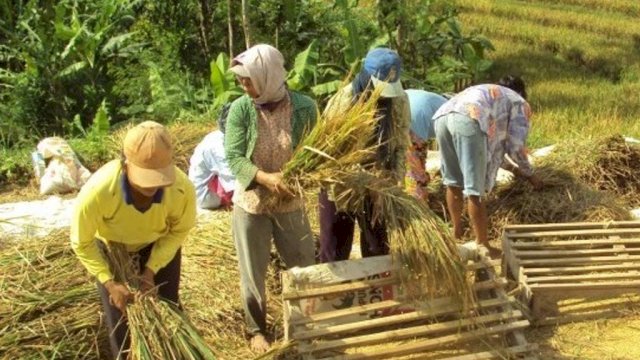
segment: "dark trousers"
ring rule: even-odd
[[[380,218],[373,222],[373,206],[370,198],[366,196],[364,210],[359,213],[338,212],[335,203],[329,200],[327,192],[322,190],[319,195],[320,244],[320,261],[324,263],[348,259],[352,248],[355,223],[357,219],[361,234],[360,243],[362,257],[385,255],[389,253],[389,249],[385,223]]]
[[[121,353],[128,351],[130,346],[129,342],[128,327],[126,319],[122,317],[122,313],[114,306],[110,304],[108,290],[100,283],[98,283],[98,290],[100,295],[107,328],[109,332],[109,337],[111,352],[114,359],[125,359],[127,355]],[[178,292],[179,288],[181,265],[181,252],[179,249],[174,258],[163,268],[158,271],[154,278],[155,283],[158,288],[158,294],[160,298],[178,304],[179,300]],[[139,268],[144,272],[145,265],[151,253],[152,244],[139,251]]]

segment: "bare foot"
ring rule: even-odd
[[[271,345],[264,335],[259,333],[253,336],[250,341],[250,346],[251,350],[257,353],[264,353],[268,351]]]

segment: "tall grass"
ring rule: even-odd
[[[135,293],[136,300],[131,304],[127,305],[126,318],[131,341],[128,359],[135,360],[170,359],[174,360],[189,359],[210,359],[215,358],[213,352],[202,336],[178,307],[178,304],[174,304],[151,295],[141,293],[139,287],[141,280],[140,274],[136,270],[135,264],[122,244],[110,243],[105,253],[115,280],[125,284]]]

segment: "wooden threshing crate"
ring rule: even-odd
[[[442,297],[419,303],[406,300],[389,256],[382,256],[293,269],[283,273],[283,292],[285,335],[287,339],[297,341],[297,351],[306,359],[382,359],[395,358],[468,359],[485,359],[521,356],[535,358],[532,353],[537,347],[526,342],[522,330],[530,324],[520,311],[513,308],[515,299],[507,296],[503,289],[506,280],[496,277],[493,266],[497,264],[483,255],[467,265],[470,281],[476,280],[474,287],[480,299],[475,310],[463,313],[451,298]]]
[[[633,221],[593,223],[570,223],[527,225],[513,225],[505,227],[503,238],[504,262],[503,273],[517,281],[522,300],[531,308],[531,319],[538,324],[556,323],[601,316],[606,312],[591,311],[576,313],[559,312],[558,301],[568,299],[590,299],[614,296],[629,293],[640,294],[640,222]]]

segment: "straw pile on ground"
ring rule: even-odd
[[[637,175],[640,168],[640,147],[626,142],[622,136],[616,135],[593,139],[589,138],[585,139],[576,138],[568,140],[560,144],[549,156],[543,158],[539,164],[553,166],[566,171],[584,183],[597,190],[608,191],[620,197],[632,206],[640,206],[640,176]]]
[[[535,171],[545,185],[542,191],[536,191],[525,181],[518,179],[504,185],[499,185],[489,197],[488,208],[490,216],[490,238],[499,238],[505,224],[525,224],[594,221],[629,220],[629,207],[638,205],[640,186],[640,178],[636,174],[640,165],[640,149],[625,143],[621,136],[594,139],[571,140],[558,144],[552,153],[535,164]]]
[[[220,358],[233,358],[238,349],[246,348],[246,343],[243,337],[244,329],[243,316],[239,301],[240,297],[239,288],[239,276],[234,244],[231,234],[231,213],[216,211],[211,219],[199,225],[191,234],[183,250],[181,297],[184,309],[188,313],[196,327],[201,330],[206,341],[212,345],[214,351]],[[250,358],[248,351],[244,357]]]
[[[0,280],[0,353],[6,358],[22,359],[29,358],[69,359],[82,358],[98,358],[106,353],[106,332],[100,325],[99,306],[99,298],[93,281],[76,259],[68,245],[68,234],[64,232],[56,232],[43,239],[28,239],[14,247],[8,247],[0,252],[0,266],[2,273]]]

